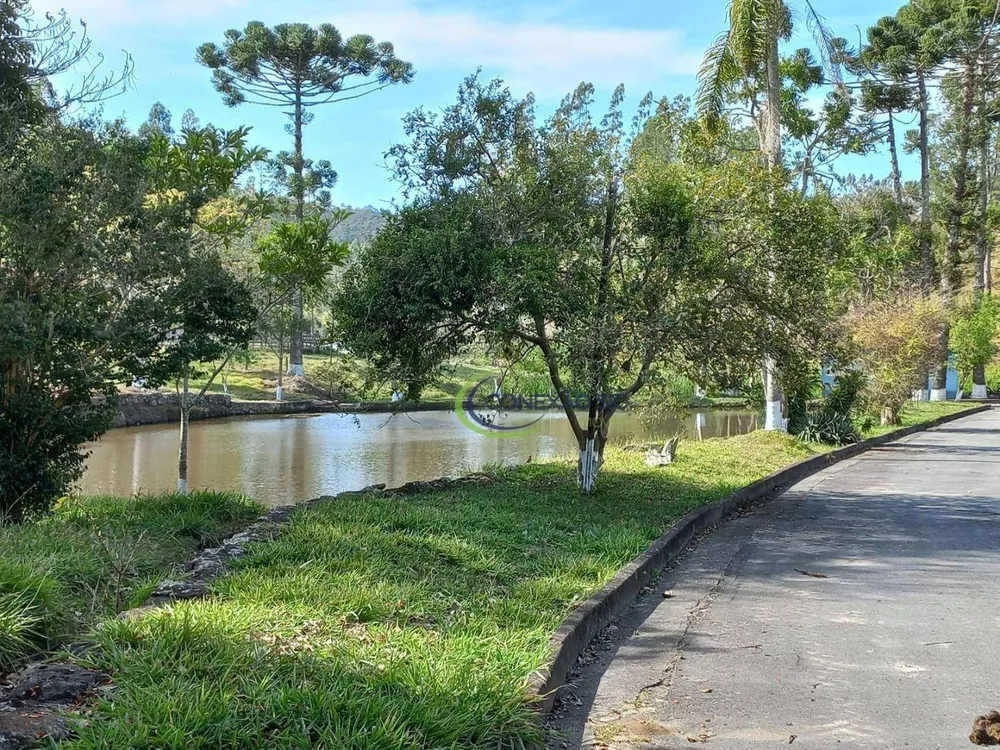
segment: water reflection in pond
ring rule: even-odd
[[[576,450],[566,417],[549,413],[531,429],[504,437],[480,435],[466,427],[452,411],[394,415],[367,414],[356,416],[326,415],[235,419],[192,422],[190,431],[189,484],[194,489],[232,490],[248,494],[264,504],[281,505],[378,483],[391,486],[471,471],[490,463],[549,458]],[[93,451],[79,489],[83,492],[128,495],[138,492],[173,491],[176,481],[177,425],[170,424],[112,430],[89,448]],[[663,439],[682,430],[694,438],[725,437],[756,430],[756,415],[747,411],[709,410],[658,418],[654,423],[629,413],[617,414],[612,424],[612,442],[641,442]]]

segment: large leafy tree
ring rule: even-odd
[[[760,148],[769,167],[778,171],[783,167],[782,148],[782,75],[779,48],[781,42],[790,38],[793,30],[792,9],[784,0],[730,0],[728,8],[728,28],[723,31],[707,51],[699,75],[698,108],[705,122],[714,130],[724,117],[727,104],[735,99],[749,105],[749,115],[757,130]],[[778,362],[772,354],[766,354],[763,369],[766,407],[765,430],[785,430],[785,423],[782,417],[784,397],[781,386]],[[806,0],[805,5],[811,23],[819,38],[821,55],[826,59],[832,48],[832,41],[821,19],[815,12],[810,1]]]
[[[4,458],[0,463],[0,512],[18,517],[44,508],[79,475],[84,457],[79,445],[104,431],[113,417],[116,385],[140,377],[165,377],[165,369],[155,365],[160,344],[172,325],[172,318],[161,314],[189,262],[184,228],[168,208],[148,203],[147,144],[118,127],[93,124],[68,126],[53,122],[29,128],[0,160],[0,368],[0,416]]]
[[[347,272],[333,314],[342,340],[353,352],[371,358],[387,377],[409,384],[414,397],[436,367],[471,341],[482,340],[510,359],[538,353],[580,446],[579,479],[584,491],[593,492],[613,416],[665,364],[719,379],[762,355],[766,320],[783,320],[782,332],[803,331],[800,312],[826,290],[826,268],[813,254],[839,255],[832,205],[782,189],[779,175],[753,159],[696,169],[709,152],[700,130],[668,104],[653,121],[643,109],[635,120],[642,137],[633,138],[623,125],[620,90],[602,121],[592,118],[592,88],[583,86],[566,98],[551,119],[538,123],[530,100],[517,101],[499,81],[487,85],[472,77],[460,89],[458,102],[439,117],[418,109],[406,119],[410,141],[391,150],[412,203],[393,218]],[[678,143],[659,126],[669,119],[684,119],[682,131],[694,136],[694,143]],[[781,352],[797,345],[792,334],[766,337]],[[770,284],[772,276],[784,282],[798,276],[798,286]],[[587,411],[577,413],[575,395],[585,396]],[[786,251],[781,260],[770,262],[779,242]],[[692,162],[684,165],[679,154],[690,154]]]
[[[285,109],[290,120],[290,131],[294,139],[293,151],[278,155],[275,165],[277,174],[293,199],[297,220],[303,221],[308,197],[331,188],[337,176],[329,162],[306,160],[303,149],[303,129],[313,118],[315,108],[368,95],[394,84],[411,82],[414,74],[411,64],[397,58],[392,43],[377,42],[370,35],[360,34],[345,39],[331,23],[313,27],[303,23],[281,24],[271,28],[257,21],[248,24],[244,30],[227,30],[223,46],[208,42],[198,49],[198,61],[213,70],[213,83],[229,107],[249,103]],[[299,324],[294,332],[288,374],[304,375],[302,355],[302,302],[300,294],[296,304]]]

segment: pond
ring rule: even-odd
[[[451,411],[402,414],[321,415],[239,418],[191,422],[189,450],[189,484],[192,489],[228,490],[244,493],[267,505],[283,505],[379,483],[395,486],[412,481],[459,475],[497,462],[516,463],[569,454],[576,448],[566,416],[549,412],[532,427],[500,436],[480,434],[470,429]],[[78,489],[85,494],[129,495],[141,492],[169,492],[176,487],[178,426],[170,424],[110,430],[101,440],[87,446],[92,453]],[[649,421],[629,412],[616,415],[612,423],[611,440],[618,443],[658,441],[681,432],[695,439],[743,434],[756,429],[758,419],[752,411],[708,410],[667,415]]]

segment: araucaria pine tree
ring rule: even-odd
[[[376,43],[372,36],[361,34],[345,39],[332,24],[323,24],[315,28],[303,23],[281,24],[271,28],[254,20],[243,30],[228,30],[222,47],[213,43],[203,44],[198,51],[199,62],[213,70],[214,86],[229,107],[248,103],[284,108],[291,121],[288,129],[294,138],[293,152],[279,154],[275,162],[276,172],[294,201],[297,220],[301,222],[305,214],[307,199],[313,196],[326,198],[337,177],[329,161],[306,160],[303,153],[303,129],[313,118],[312,108],[327,104],[359,98],[397,83],[409,83],[414,77],[413,65],[396,57],[393,45],[388,42]],[[302,298],[296,294],[296,324],[292,338],[288,375],[304,375],[302,352]]]

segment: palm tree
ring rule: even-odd
[[[729,27],[719,35],[706,53],[699,75],[698,109],[705,122],[713,128],[721,118],[727,94],[735,88],[740,89],[750,102],[751,114],[759,134],[762,150],[769,164],[776,166],[781,164],[781,85],[778,48],[780,42],[789,38],[792,30],[791,12],[784,0],[731,0],[728,9]],[[764,93],[763,105],[757,100],[760,90]]]
[[[789,39],[793,30],[792,10],[785,0],[730,0],[728,11],[729,24],[707,51],[699,73],[698,110],[707,125],[713,129],[722,118],[727,96],[735,91],[750,103],[750,114],[758,133],[761,149],[768,165],[780,169],[782,162],[781,83],[779,44]],[[784,398],[774,357],[767,355],[763,367],[766,406],[765,429],[785,431],[787,425],[783,417]],[[809,0],[804,0],[809,24],[817,39],[824,64],[831,72],[831,79],[839,81],[839,74],[830,64],[830,56],[834,48],[833,39]],[[758,97],[763,91],[763,103]]]

